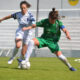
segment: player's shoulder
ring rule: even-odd
[[[59,26],[63,26],[63,22],[60,20],[55,21],[57,22]]]
[[[48,18],[46,18],[44,19],[40,20],[43,22],[48,22]]]
[[[20,10],[19,12],[16,12],[16,15],[21,15],[22,14]]]
[[[33,17],[33,14],[29,11],[28,10],[28,15],[31,17]]]
[[[41,19],[47,21],[50,19],[47,18],[43,18],[45,19]]]

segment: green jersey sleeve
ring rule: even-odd
[[[36,26],[39,27],[44,27],[45,19],[42,20],[38,22],[36,22]]]
[[[65,27],[61,21],[59,21],[59,25],[60,29],[64,29]]]
[[[63,24],[60,20],[59,22],[59,25],[60,27],[64,25]]]

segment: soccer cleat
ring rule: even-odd
[[[17,60],[19,63],[22,62],[22,59],[17,59]]]
[[[76,71],[76,69],[72,67],[69,69],[72,71]]]
[[[12,57],[9,61],[8,59],[8,64],[12,64],[13,60]]]
[[[18,69],[20,69],[21,68],[21,64],[22,60],[21,59],[17,59],[18,63]]]

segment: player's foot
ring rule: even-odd
[[[69,69],[72,71],[76,71],[76,69],[72,67]]]
[[[17,59],[18,63],[18,68],[20,69],[21,68],[21,64],[22,60],[21,59]]]
[[[13,60],[13,58],[11,58],[8,60],[8,64],[12,64]]]
[[[19,63],[22,62],[22,59],[17,59],[17,60]]]

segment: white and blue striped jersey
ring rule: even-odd
[[[33,33],[33,29],[22,31],[22,28],[25,27],[32,26],[30,25],[35,24],[35,19],[32,14],[28,11],[28,13],[27,11],[25,15],[22,14],[22,12],[17,12],[11,15],[11,17],[18,20],[19,26],[17,30],[16,29],[16,34],[15,38],[18,39],[22,39],[24,44],[28,44],[29,40],[33,39],[32,38]]]
[[[35,24],[35,19],[32,14],[28,11],[27,12],[24,16],[22,13],[23,12],[17,12],[11,15],[12,17],[13,18],[18,20],[19,26],[21,28],[31,26],[33,24]]]

